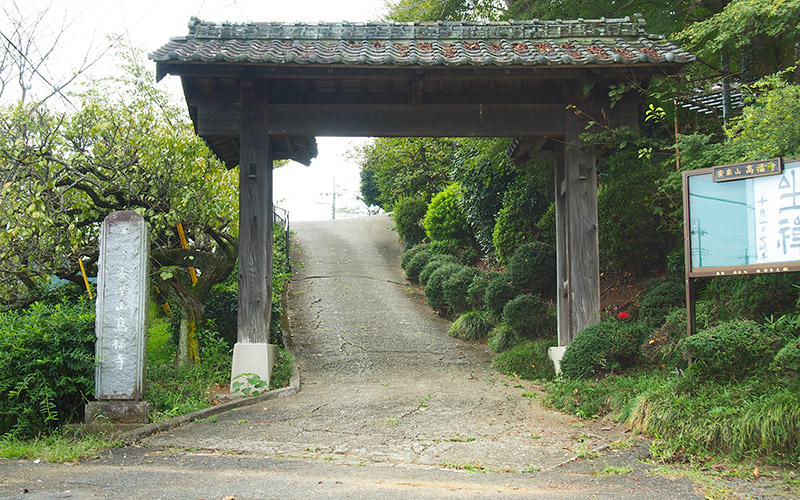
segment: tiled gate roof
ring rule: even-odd
[[[601,66],[654,64],[691,62],[695,58],[661,36],[649,35],[644,30],[645,22],[639,15],[632,18],[564,21],[520,21],[497,23],[439,22],[419,23],[326,23],[306,24],[266,23],[211,23],[192,18],[189,24],[190,35],[175,38],[149,56],[156,62],[190,62],[253,64],[300,64],[392,66]]]

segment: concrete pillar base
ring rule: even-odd
[[[553,361],[556,374],[559,375],[561,372],[561,361],[568,346],[560,346],[558,347],[550,347],[548,350],[548,358]]]
[[[277,359],[278,351],[278,345],[262,343],[238,343],[234,344],[230,392],[241,392],[245,389],[252,388],[259,381],[264,381],[267,385],[257,390],[262,393],[268,389],[272,368]],[[234,388],[235,383],[242,382],[242,386]],[[257,379],[251,375],[258,375]]]
[[[85,423],[89,425],[102,423],[131,424],[149,423],[149,404],[145,401],[115,400],[102,400],[87,403],[85,407]]]

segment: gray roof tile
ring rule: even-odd
[[[695,58],[661,36],[649,35],[644,31],[645,23],[640,15],[633,18],[562,21],[521,21],[498,23],[439,22],[425,23],[318,23],[314,24],[256,23],[211,23],[192,18],[189,24],[189,36],[172,38],[169,43],[149,55],[156,62],[184,62],[280,64],[452,66],[603,65],[629,65],[645,63],[689,63]]]

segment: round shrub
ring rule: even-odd
[[[552,294],[556,284],[556,257],[555,250],[551,245],[541,242],[533,242],[519,245],[509,261],[508,272],[510,279],[520,290],[531,293],[546,294]]]
[[[433,255],[419,274],[418,281],[422,286],[426,285],[428,279],[432,273],[442,265],[446,263],[458,263],[457,259],[451,255]]]
[[[571,344],[566,350],[561,363],[562,372],[565,378],[574,379],[586,378],[620,370],[631,365],[638,357],[639,347],[644,329],[637,322],[626,322],[615,319],[607,319],[598,324],[587,327],[580,331]]]
[[[415,245],[404,252],[401,258],[401,267],[405,270],[407,266],[413,257],[419,252],[426,249],[429,249],[429,245],[424,243],[419,244]]]
[[[513,329],[503,323],[499,323],[490,333],[488,340],[488,345],[491,350],[495,352],[502,352],[517,344],[518,339]]]
[[[426,213],[423,224],[427,235],[432,241],[452,239],[463,240],[469,235],[467,221],[459,206],[461,195],[460,187],[456,182],[448,186],[441,192],[433,197]]]
[[[640,299],[639,318],[643,320],[653,327],[657,327],[663,324],[668,313],[685,304],[685,283],[676,279],[657,279],[649,281],[645,286],[645,291]]]
[[[467,291],[467,300],[471,309],[482,309],[485,305],[486,290],[489,282],[497,273],[490,272],[478,269],[474,278]]]
[[[480,340],[488,335],[492,327],[492,325],[485,311],[469,311],[458,317],[448,330],[449,335],[471,342]]]
[[[458,314],[468,310],[470,306],[467,299],[468,290],[479,270],[469,266],[465,266],[445,281],[444,286],[444,298],[451,312]]]
[[[459,271],[467,267],[460,264],[448,263],[441,266],[432,273],[428,280],[424,291],[428,305],[435,311],[440,312],[444,310],[447,304],[444,296],[445,282],[453,275]]]
[[[550,380],[555,378],[554,364],[548,357],[548,349],[557,345],[557,339],[550,338],[522,343],[494,357],[491,364],[500,372],[530,380]]]
[[[95,360],[94,351],[95,335],[94,302],[83,300],[73,305],[65,303],[53,305],[35,303],[27,309],[0,314],[0,407],[0,436],[6,434],[19,438],[30,437],[80,417],[86,398],[93,393]]]
[[[419,275],[432,256],[432,254],[430,250],[426,248],[419,251],[411,258],[406,267],[405,270],[407,277],[412,283],[417,283],[419,279]]]
[[[512,283],[507,273],[499,273],[491,278],[486,286],[485,296],[484,300],[487,308],[492,315],[496,318],[501,318],[503,310],[507,302],[514,298],[518,293],[516,288]]]
[[[470,244],[458,239],[448,239],[446,240],[440,240],[432,241],[430,245],[431,251],[435,254],[448,254],[457,258],[457,260],[464,264],[469,265],[473,264],[478,258],[478,254],[475,248]]]
[[[800,375],[800,339],[796,339],[788,342],[785,346],[781,348],[775,356],[770,366],[772,370],[780,373]]]
[[[780,337],[771,329],[753,321],[745,320],[730,320],[686,338],[681,344],[685,356],[691,360],[690,371],[703,379],[741,379],[767,366],[780,347]]]
[[[553,308],[538,295],[522,294],[507,302],[503,309],[503,322],[512,328],[518,337],[531,339],[544,337],[553,334],[556,327]]]
[[[401,199],[394,204],[392,217],[395,223],[395,229],[407,248],[412,247],[425,239],[426,234],[421,222],[427,211],[428,205],[424,199],[417,197],[411,197]]]

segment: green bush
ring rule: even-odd
[[[230,348],[237,342],[238,330],[238,286],[227,286],[224,284],[219,284],[212,287],[207,296],[205,302],[205,310],[207,326],[210,330],[217,332],[220,338],[225,341]]]
[[[642,346],[642,359],[648,364],[654,366],[664,366],[673,367],[680,364],[681,351],[678,347],[687,334],[686,308],[678,308],[669,313],[661,326],[653,330],[649,337]]]
[[[512,328],[518,337],[530,339],[541,338],[554,334],[556,327],[556,318],[552,307],[537,295],[522,294],[507,302],[503,309],[503,322]]]
[[[522,343],[494,357],[491,364],[499,371],[506,374],[519,376],[524,379],[535,380],[549,380],[555,378],[554,364],[548,357],[547,349],[557,345],[557,339],[551,338]]]
[[[485,311],[469,311],[458,317],[448,330],[448,334],[457,338],[472,342],[480,340],[488,335],[492,327],[492,325]]]
[[[789,342],[777,352],[770,366],[771,369],[780,373],[793,374],[797,375],[800,374],[800,339],[796,339]]]
[[[424,291],[428,305],[434,310],[442,313],[447,305],[444,294],[445,290],[445,282],[456,273],[467,267],[460,264],[449,263],[441,266],[431,274],[428,280]]]
[[[445,281],[444,286],[444,299],[452,313],[459,314],[471,308],[468,302],[468,290],[479,270],[469,266],[465,266]]]
[[[684,353],[691,361],[689,371],[702,379],[742,379],[769,365],[780,346],[780,337],[771,329],[751,320],[730,320],[686,338],[681,344]]]
[[[510,279],[519,290],[526,292],[547,295],[553,293],[556,283],[556,257],[555,250],[551,245],[540,242],[533,242],[519,245],[509,261],[508,272]]]
[[[484,301],[489,312],[496,318],[501,318],[503,310],[506,304],[517,295],[518,291],[516,287],[512,283],[507,273],[500,273],[491,277],[486,287]]]
[[[716,315],[723,321],[738,319],[749,319],[758,321],[765,317],[774,315],[778,316],[795,310],[798,297],[797,289],[800,284],[800,273],[777,273],[751,276],[731,276],[712,279],[699,293],[701,300],[713,303],[716,308]]]
[[[432,240],[461,240],[465,242],[469,240],[469,231],[467,221],[459,206],[459,200],[461,196],[461,191],[458,183],[453,183],[432,198],[424,219],[424,226],[427,236]]]
[[[639,313],[639,318],[653,327],[657,327],[663,324],[668,313],[679,307],[685,306],[685,283],[676,279],[654,279],[645,284],[645,290],[640,300]]]
[[[392,217],[395,223],[395,228],[398,234],[403,241],[406,248],[412,247],[423,241],[426,236],[425,231],[421,223],[427,211],[428,205],[424,199],[419,197],[401,198],[394,204]]]
[[[488,345],[491,350],[498,353],[506,350],[517,344],[519,340],[513,329],[504,323],[500,323],[490,332],[488,340]]]
[[[34,436],[54,427],[81,417],[84,404],[94,389],[94,302],[83,300],[73,305],[65,303],[53,305],[35,303],[27,309],[3,313],[0,317],[0,435],[8,434],[19,438]]]
[[[645,330],[638,322],[621,321],[611,318],[581,330],[566,350],[561,363],[562,372],[565,378],[576,379],[592,377],[618,371],[631,365],[638,357],[640,344]]]
[[[405,268],[407,278],[413,283],[418,283],[420,273],[433,255],[429,248],[423,248],[415,253],[408,262]]]
[[[458,260],[454,256],[446,254],[438,255],[434,254],[419,274],[418,281],[420,285],[425,286],[430,275],[443,264],[448,263],[458,263]]]
[[[486,289],[491,278],[498,274],[478,269],[476,274],[467,290],[467,300],[471,309],[480,309],[484,308],[485,304]]]
[[[429,249],[429,244],[423,243],[415,245],[404,252],[401,258],[401,267],[405,270],[407,266],[413,257],[419,252],[426,249]]]

